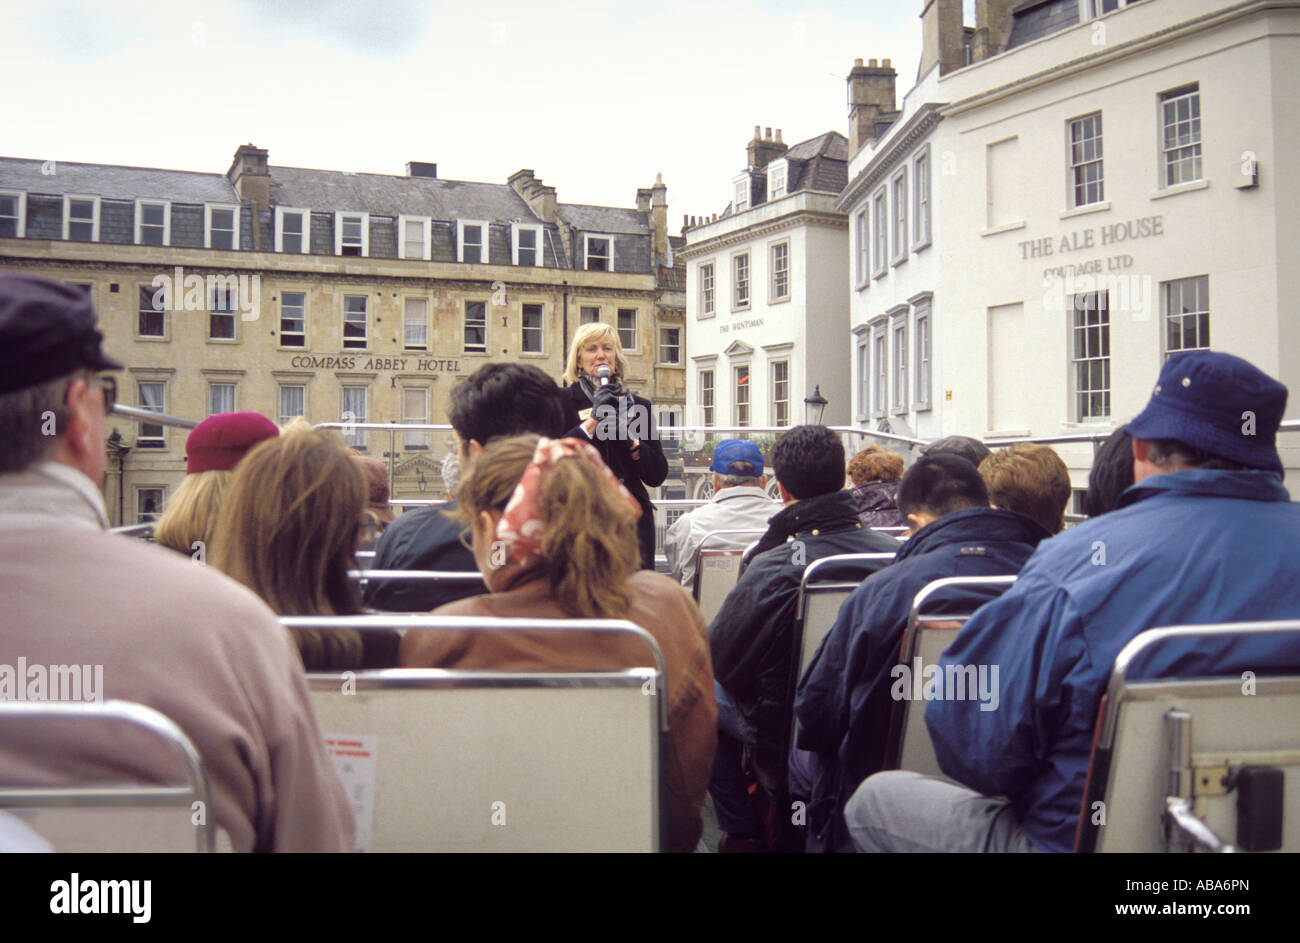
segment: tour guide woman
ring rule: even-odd
[[[641,506],[642,512],[636,526],[643,569],[653,569],[655,540],[654,510],[646,488],[659,486],[667,477],[667,463],[653,426],[651,402],[647,399],[627,392],[624,383],[627,367],[617,334],[609,324],[595,323],[582,326],[574,337],[564,372],[566,423],[570,436],[584,435],[596,447],[605,463]],[[602,386],[599,372],[602,365],[610,369],[608,384]]]

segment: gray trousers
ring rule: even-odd
[[[861,852],[1036,852],[1022,830],[1016,813],[1008,799],[984,796],[970,789],[945,780],[907,771],[886,771],[868,777],[855,791],[846,806],[844,815],[854,843]]]

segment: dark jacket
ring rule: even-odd
[[[817,752],[821,770],[809,808],[810,850],[853,850],[842,817],[845,802],[863,779],[882,768],[893,702],[890,693],[892,668],[897,664],[902,637],[915,595],[931,581],[947,577],[1016,574],[1048,533],[1031,519],[1002,509],[980,508],[954,512],[919,530],[899,552],[895,564],[869,577],[845,602],[836,621],[812,659],[798,685],[794,709],[800,725],[798,748]]]
[[[387,527],[376,544],[373,569],[450,571],[478,573],[478,567],[472,552],[459,540],[463,527],[443,512],[456,510],[455,501],[425,507],[403,513]],[[427,612],[451,601],[488,592],[485,583],[451,584],[426,581],[368,581],[364,594],[365,606],[388,611]]]
[[[798,593],[805,567],[816,559],[837,554],[897,551],[901,542],[860,525],[851,493],[841,491],[796,502],[774,516],[760,544],[772,546],[754,555],[709,628],[715,676],[735,701],[743,727],[756,734],[756,760],[764,770],[779,777],[786,767],[785,746],[791,724],[793,692],[789,690],[794,653],[793,634]],[[798,543],[786,542],[792,536]]]
[[[655,539],[654,508],[646,487],[657,487],[667,478],[668,466],[654,426],[651,401],[631,393],[634,406],[639,407],[641,420],[648,434],[640,436],[639,458],[633,460],[627,442],[604,438],[598,434],[589,438],[579,427],[593,405],[580,380],[564,388],[565,424],[570,431],[565,435],[587,440],[596,447],[606,464],[642,507],[642,514],[637,523],[637,535],[644,569],[655,569]]]
[[[869,481],[850,489],[857,503],[860,521],[870,527],[882,527],[909,526],[896,504],[896,495],[900,482]]]

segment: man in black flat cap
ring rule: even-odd
[[[154,546],[103,531],[108,521],[98,485],[105,468],[104,426],[113,388],[96,374],[122,366],[104,354],[94,312],[85,292],[45,278],[3,273],[0,277],[0,573],[4,573],[6,613],[0,628],[0,700],[55,697],[44,686],[35,696],[12,666],[96,667],[97,689],[71,695],[84,700],[120,699],[145,704],[175,721],[199,750],[211,784],[211,809],[193,810],[220,829],[236,851],[346,851],[352,848],[354,819],[309,705],[301,661],[272,612],[249,591],[217,573]],[[71,731],[37,738],[16,722],[0,730],[0,784],[73,785],[100,782],[154,782],[176,765],[168,749],[122,750],[100,737]]]

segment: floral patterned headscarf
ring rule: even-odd
[[[553,439],[542,437],[538,442],[532,459],[511,496],[497,526],[495,536],[505,547],[505,563],[526,567],[540,559],[540,537],[546,526],[539,504],[540,483],[544,474],[563,458],[584,460],[599,468],[606,486],[617,491],[633,512],[634,520],[641,516],[641,507],[605,464],[594,446],[577,438]]]

